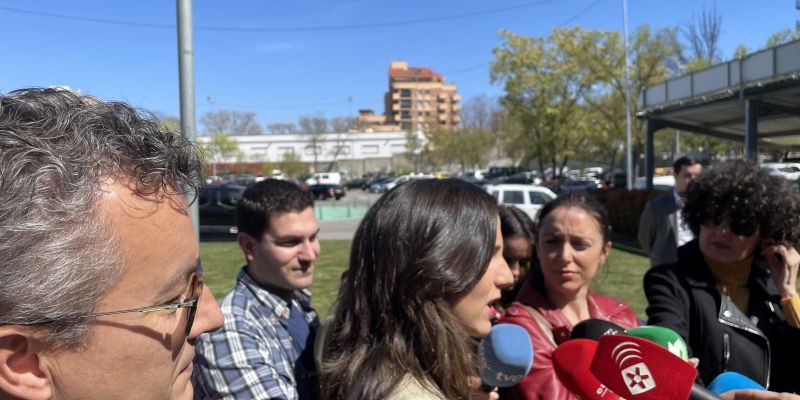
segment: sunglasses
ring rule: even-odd
[[[80,316],[76,318],[92,318],[122,314],[129,313],[149,313],[163,311],[174,310],[182,308],[188,308],[188,314],[184,332],[187,337],[191,331],[197,309],[204,285],[202,266],[198,263],[197,267],[191,276],[189,286],[182,302],[156,305],[130,309],[110,311]],[[19,325],[37,325],[55,322],[57,320],[49,320],[26,324],[16,324]]]
[[[730,232],[738,236],[748,237],[754,235],[757,230],[757,226],[751,223],[747,222],[731,222],[728,218],[724,219],[728,222],[728,228]],[[711,218],[711,219],[704,221],[702,225],[710,227],[715,228],[722,224],[719,218]]]

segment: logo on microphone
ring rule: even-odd
[[[656,387],[656,383],[653,378],[652,374],[641,356],[641,352],[637,343],[629,341],[625,341],[620,343],[613,349],[611,354],[616,364],[620,369],[624,364],[635,363],[621,370],[621,375],[628,389],[632,395],[637,395],[648,391]]]

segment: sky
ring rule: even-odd
[[[353,116],[364,107],[383,113],[383,96],[388,87],[388,67],[391,60],[407,60],[411,66],[430,67],[457,85],[464,102],[477,95],[501,96],[502,86],[490,83],[489,70],[493,49],[503,44],[497,33],[504,28],[520,35],[545,36],[557,26],[580,26],[585,29],[623,30],[623,0],[442,0],[368,1],[308,0],[288,1],[264,0],[196,1],[192,4],[197,132],[204,133],[199,119],[207,112],[230,110],[255,112],[260,124],[295,122],[302,115]],[[180,115],[176,1],[164,0],[111,1],[105,0],[0,0],[0,92],[31,86],[66,86],[105,100],[123,100],[141,108],[171,116]],[[684,26],[695,15],[714,6],[722,17],[720,45],[723,59],[729,59],[739,43],[752,50],[762,47],[771,33],[794,26],[800,17],[793,0],[668,0],[627,0],[629,31],[646,23],[655,28]]]

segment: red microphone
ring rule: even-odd
[[[718,399],[720,398],[694,383],[698,371],[684,360],[655,343],[638,337],[619,335],[605,335],[600,338],[590,370],[598,379],[616,393],[630,400],[683,399]]]
[[[562,384],[573,394],[582,400],[620,400],[621,398],[603,384],[590,372],[589,368],[598,345],[598,341],[587,339],[573,339],[559,345],[553,353],[552,360],[555,372]]]

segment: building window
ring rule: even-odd
[[[277,151],[279,156],[283,157],[284,156],[287,154],[293,155],[295,153],[295,149],[292,147],[278,147]]]
[[[350,146],[348,145],[338,145],[337,148],[337,153],[340,155],[349,155],[350,153]]]
[[[407,122],[403,122],[402,124],[401,122],[401,129],[404,130],[409,130],[411,128],[411,124]]]
[[[402,100],[401,103],[401,108],[411,108],[412,105],[411,100]]]
[[[374,155],[379,153],[379,149],[378,145],[363,145],[361,148],[361,153],[365,155]]]
[[[322,146],[317,146],[309,145],[305,147],[305,154],[313,156],[315,153],[315,147],[316,149],[316,154],[321,156],[322,152]]]
[[[400,92],[400,96],[403,97],[411,97],[411,90],[409,89],[401,89]]]
[[[411,116],[410,111],[404,110],[402,111],[401,112],[401,119],[407,119],[411,118]]]

